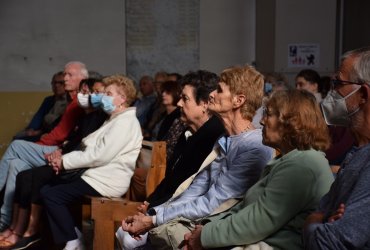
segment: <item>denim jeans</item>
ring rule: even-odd
[[[45,159],[44,154],[52,152],[58,148],[57,146],[47,146],[41,145],[31,142],[20,140],[14,140],[9,146],[3,156],[0,162],[0,189],[3,189],[5,185],[4,201],[1,210],[1,217],[0,221],[9,225],[10,225],[12,216],[12,210],[16,181],[16,175],[20,172],[24,170],[36,167],[39,167],[47,164]]]

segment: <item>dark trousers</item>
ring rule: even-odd
[[[52,232],[55,243],[59,244],[64,243],[68,241],[73,240],[78,238],[74,228],[75,228],[75,223],[73,219],[72,215],[69,210],[68,205],[76,202],[79,202],[84,195],[99,196],[101,195],[82,179],[78,177],[78,179],[72,182],[64,184],[53,185],[49,184],[44,186],[41,190],[41,195],[43,199],[49,222]]]
[[[16,187],[15,191],[14,202],[19,204],[21,208],[29,209],[32,203],[37,204],[41,204],[40,190],[42,186],[49,182],[55,176],[55,172],[53,170],[50,166],[41,166],[43,167],[34,168],[27,170],[21,172],[17,174],[16,181]]]

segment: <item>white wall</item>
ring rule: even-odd
[[[200,0],[200,68],[209,70],[218,73],[227,67],[235,65],[251,64],[255,59],[255,0]]]
[[[290,78],[295,76],[302,68],[289,68],[287,64],[288,52],[288,44],[297,43],[304,43],[319,44],[320,48],[320,62],[319,67],[312,68],[323,75],[331,74],[334,70],[335,60],[335,54],[336,4],[336,0],[312,0],[308,1],[300,0],[286,0],[282,1],[276,1],[275,52],[275,71],[282,72],[288,75]]]
[[[288,44],[316,44],[320,47],[318,67],[311,68],[317,71],[322,75],[330,75],[335,70],[336,50],[336,0],[325,0],[327,1],[315,0],[308,1],[302,0],[286,0],[282,1],[272,0],[258,0],[256,10],[257,15],[256,20],[257,31],[256,40],[256,62],[257,66],[261,71],[268,72],[277,72],[284,73],[288,78],[293,86],[295,76],[299,71],[306,67],[290,67],[288,63]]]
[[[0,91],[45,91],[50,90],[50,79],[53,73],[63,69],[64,64],[71,60],[80,60],[86,63],[90,70],[99,70],[102,74],[125,73],[125,16],[124,1],[119,0],[101,1],[81,0],[77,1],[69,0],[60,1],[56,0],[35,0],[31,1],[15,0],[2,0],[0,4],[0,32],[1,36],[0,45]]]
[[[0,75],[0,91],[48,91],[50,76],[56,71],[62,69],[64,63],[70,60],[83,60],[91,70],[98,70],[105,75],[119,72],[125,73],[126,64],[125,43],[125,0],[100,1],[94,0],[65,1],[50,0],[46,1],[38,0],[29,1],[13,0],[2,0],[0,4]],[[319,43],[321,52],[319,72],[325,74],[334,71],[335,49],[335,20],[336,0],[310,0],[287,0],[281,1],[268,0],[200,0],[199,29],[199,68],[218,72],[232,65],[256,62],[258,68],[286,73],[292,78],[300,69],[287,67],[287,44],[292,43]],[[261,28],[260,23],[272,26],[262,37],[258,35],[267,27]],[[265,4],[263,9],[256,9],[261,3]],[[266,67],[269,61],[272,67]]]

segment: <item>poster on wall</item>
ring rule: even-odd
[[[320,65],[320,48],[319,44],[288,44],[288,68],[298,68],[296,67],[305,68],[318,68]]]

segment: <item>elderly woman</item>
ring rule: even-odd
[[[192,232],[185,235],[185,241],[188,249],[214,248],[247,245],[246,249],[303,249],[301,234],[303,224],[307,215],[317,208],[320,198],[328,191],[333,179],[327,160],[321,151],[326,149],[330,143],[326,125],[314,96],[306,91],[289,90],[275,92],[266,104],[265,111],[261,122],[263,126],[263,143],[279,150],[281,154],[274,159],[267,165],[263,174],[259,181],[247,191],[242,201],[230,210],[202,221],[205,226],[197,226]]]
[[[178,106],[181,113],[181,120],[187,125],[187,129],[180,137],[175,147],[174,155],[167,162],[165,178],[161,182],[156,188],[154,192],[148,197],[140,209],[143,213],[149,208],[160,205],[170,199],[180,184],[192,175],[196,173],[205,159],[211,151],[215,142],[224,132],[224,128],[222,122],[218,117],[213,115],[208,111],[209,99],[209,94],[216,88],[220,78],[215,74],[204,70],[198,70],[200,71],[187,73],[181,80],[182,89],[181,98],[178,102]],[[123,233],[122,228],[117,231],[117,236],[120,242],[124,242],[125,246],[137,243],[130,235]]]
[[[251,66],[229,68],[222,72],[217,89],[210,94],[209,110],[217,114],[223,121],[227,135],[220,138],[208,158],[210,163],[201,168],[189,186],[180,185],[184,191],[163,204],[147,210],[151,216],[139,215],[127,218],[122,224],[122,228],[135,236],[139,235],[157,226],[159,230],[168,226],[172,227],[171,219],[179,219],[178,225],[188,224],[189,220],[199,219],[212,213],[221,206],[228,207],[234,204],[258,179],[264,167],[271,158],[272,154],[272,149],[262,144],[262,134],[260,129],[255,129],[251,122],[257,108],[261,105],[263,94],[263,76]],[[180,228],[176,228],[168,242],[175,248],[184,236]],[[151,231],[150,235],[152,244],[164,245],[163,240],[157,240],[155,232]]]
[[[71,202],[77,201],[85,195],[113,197],[119,197],[127,192],[141,146],[142,140],[140,125],[136,117],[135,108],[129,107],[136,95],[136,91],[132,80],[126,77],[119,75],[113,75],[102,80],[106,83],[105,95],[102,98],[102,109],[111,116],[99,129],[82,140],[83,148],[81,151],[74,151],[64,155],[60,158],[50,159],[50,163],[58,174],[63,170],[69,170],[79,168],[88,168],[80,177],[70,183],[57,185],[46,185],[41,189],[41,193],[55,242],[59,244],[67,242],[65,249],[81,249],[82,243],[78,235],[75,230],[75,224],[71,215],[67,207]]]

